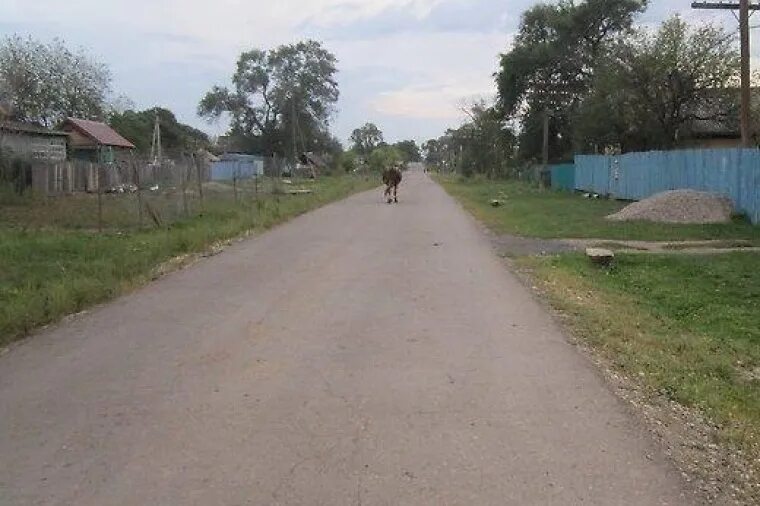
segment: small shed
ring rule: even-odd
[[[6,152],[10,156],[29,161],[61,162],[66,160],[66,141],[68,137],[66,132],[51,130],[27,123],[21,123],[14,121],[0,121],[0,151]]]
[[[260,156],[247,154],[228,153],[222,155],[215,161],[211,161],[211,180],[216,181],[221,181],[245,178],[250,178],[264,175],[264,158]]]
[[[69,136],[69,148],[72,158],[106,164],[122,164],[128,162],[130,153],[135,149],[134,145],[109,126],[102,122],[73,118],[68,118],[64,123],[62,128]]]
[[[0,121],[0,150],[10,156],[22,159],[31,162],[37,161],[50,162],[60,162],[66,160],[66,150],[68,136],[66,132],[50,130],[32,124],[10,121]]]

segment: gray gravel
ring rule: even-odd
[[[674,190],[661,193],[632,204],[607,218],[614,221],[649,221],[665,223],[697,224],[726,223],[730,222],[734,211],[733,203],[730,199],[720,195],[692,190]]]

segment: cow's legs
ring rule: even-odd
[[[395,203],[398,203],[397,192],[398,186],[396,185],[394,185],[393,190],[393,199]]]

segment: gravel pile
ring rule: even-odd
[[[722,223],[730,222],[734,211],[733,203],[730,199],[720,195],[692,190],[676,190],[660,193],[630,205],[615,214],[608,216],[607,219],[615,221],[648,221],[666,223],[697,224]]]

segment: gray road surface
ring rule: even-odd
[[[564,338],[557,326],[496,257],[479,229],[452,199],[422,173],[406,174],[398,205],[382,204],[380,191],[364,193],[312,213],[80,317],[35,336],[0,357],[0,505],[134,506],[203,505],[678,505],[687,504],[679,478],[590,365]]]

